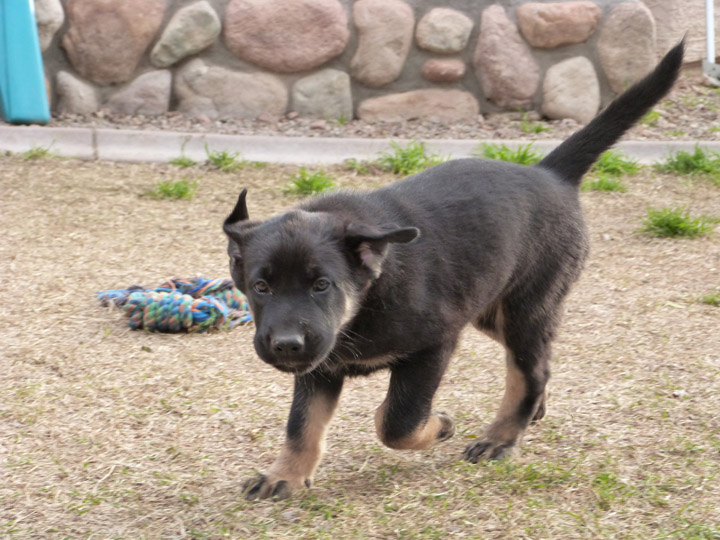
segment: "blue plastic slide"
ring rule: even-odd
[[[50,121],[49,105],[45,85],[44,72],[36,24],[33,0],[0,0],[0,114],[9,123],[46,123]]]

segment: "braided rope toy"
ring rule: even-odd
[[[129,318],[129,324],[132,329],[144,328],[149,331],[170,333],[185,332],[204,332],[211,329],[224,328],[231,329],[252,319],[245,296],[234,286],[232,280],[215,279],[211,280],[199,276],[193,279],[171,278],[155,289],[145,289],[136,285],[126,289],[112,289],[99,292],[97,296],[102,306],[114,305],[123,309]]]

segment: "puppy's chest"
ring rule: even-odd
[[[392,354],[385,354],[383,355],[368,357],[361,357],[350,355],[336,356],[332,358],[326,366],[333,372],[339,372],[349,376],[359,376],[368,375],[377,371],[391,367],[398,357]]]

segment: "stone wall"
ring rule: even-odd
[[[636,0],[582,0],[547,2],[472,0],[452,0],[442,3],[428,0],[56,0],[34,0],[53,111],[64,113],[91,113],[104,108],[114,113],[156,115],[172,110],[207,118],[277,116],[289,113],[328,119],[379,119],[389,121],[420,117],[449,121],[500,110],[535,109],[551,119],[571,118],[585,123],[615,94],[651,70],[659,55],[686,32],[679,25],[679,6],[694,0],[647,0],[647,4]],[[701,30],[690,36],[693,48],[703,35]],[[701,57],[692,49],[690,60]]]

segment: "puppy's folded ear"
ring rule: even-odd
[[[374,280],[380,276],[383,262],[387,254],[389,243],[409,243],[415,240],[420,234],[420,230],[414,227],[401,227],[391,224],[377,227],[354,223],[346,225],[345,236],[345,242],[348,248],[357,255],[362,265],[369,269]]]

